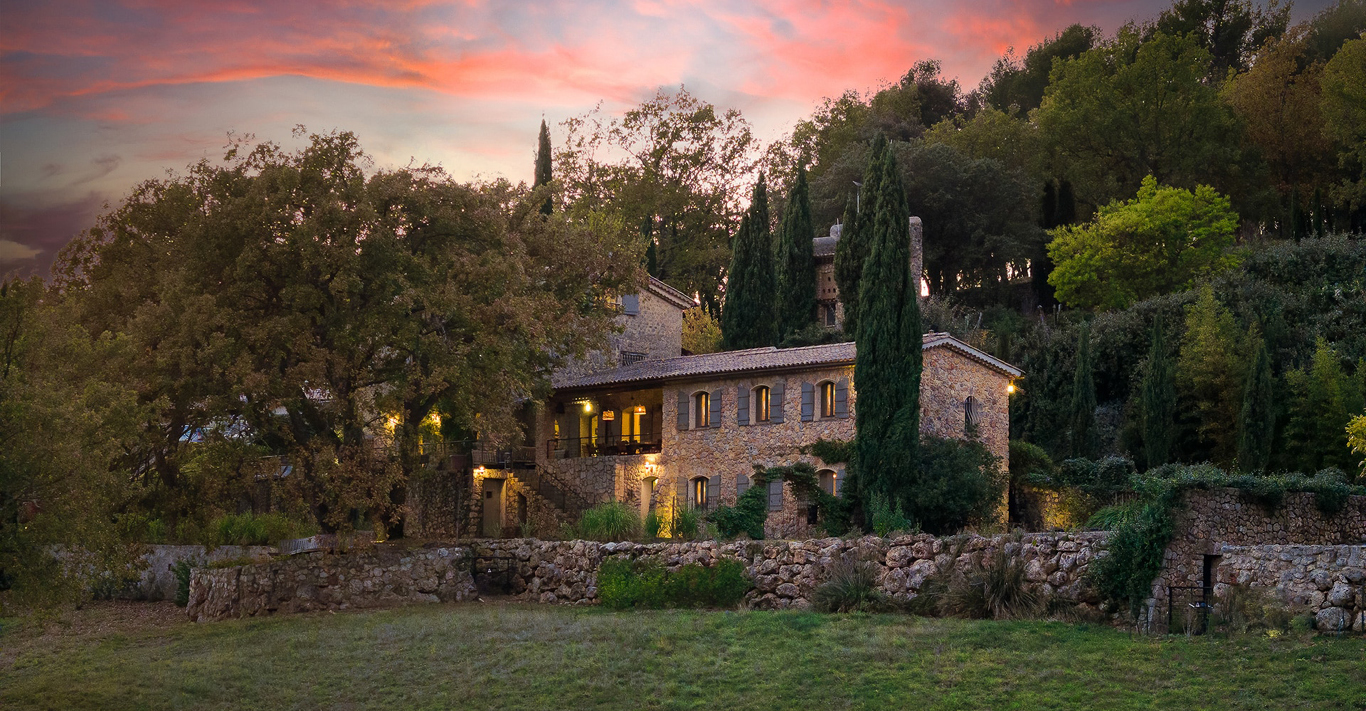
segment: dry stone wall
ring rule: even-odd
[[[1221,547],[1213,593],[1217,599],[1226,598],[1233,584],[1274,591],[1275,597],[1292,610],[1302,610],[1314,615],[1316,627],[1323,631],[1353,630],[1361,633],[1366,622],[1366,545],[1279,545],[1227,546]]]
[[[187,613],[193,621],[201,621],[319,610],[340,610],[402,604],[471,600],[475,590],[465,549],[449,547],[403,550],[381,545],[371,552],[343,554],[310,553],[273,559],[267,562],[227,568],[200,568],[193,571]]]

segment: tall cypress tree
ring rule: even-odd
[[[799,164],[796,177],[792,186],[779,233],[776,258],[779,327],[780,337],[787,337],[815,322],[817,309],[815,265],[813,251],[813,231],[810,210],[809,190],[804,167]]]
[[[858,330],[860,282],[870,245],[872,225],[871,217],[874,213],[881,176],[881,155],[887,148],[885,139],[880,133],[874,141],[868,165],[865,170],[859,198],[852,207],[847,203],[840,238],[837,243],[834,261],[835,279],[844,308],[843,333],[856,336]]]
[[[755,187],[750,208],[742,220],[740,228],[733,242],[733,251],[721,319],[723,347],[730,350],[774,345],[777,341],[776,288],[773,264],[772,239],[768,223],[766,184],[762,174]]]
[[[1070,410],[1070,436],[1071,456],[1095,459],[1099,449],[1098,435],[1095,417],[1097,403],[1093,372],[1093,367],[1088,326],[1083,325],[1080,331]]]
[[[646,262],[646,270],[649,275],[657,278],[659,273],[657,259],[657,246],[653,234],[653,218],[647,217],[642,221],[641,232],[642,236],[647,245],[645,258]]]
[[[552,181],[551,151],[550,138],[547,124],[543,118],[540,127],[535,165],[533,189],[548,184]],[[540,211],[547,216],[553,211],[553,199],[548,195]]]
[[[872,233],[860,285],[859,302],[862,313],[858,321],[855,379],[860,401],[856,413],[856,451],[859,488],[869,494],[886,494],[895,502],[907,503],[918,473],[919,405],[923,337],[916,291],[911,287],[908,206],[893,153],[883,150],[877,160],[879,175],[874,219],[861,225]]]
[[[1175,419],[1177,398],[1173,365],[1164,342],[1162,321],[1160,315],[1154,322],[1148,360],[1141,388],[1141,415],[1144,452],[1149,467],[1161,466],[1171,461],[1175,443]]]
[[[1275,422],[1274,393],[1270,360],[1265,343],[1255,324],[1248,337],[1253,356],[1244,390],[1238,425],[1237,460],[1240,469],[1246,472],[1256,472],[1265,470],[1269,463]]]

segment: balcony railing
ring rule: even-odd
[[[649,439],[647,434],[644,438],[640,436],[630,436],[607,440],[600,438],[583,437],[579,438],[554,438],[547,441],[547,457],[551,459],[605,456],[636,455],[658,453],[662,451],[662,442],[658,439]]]

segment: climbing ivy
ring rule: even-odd
[[[819,519],[825,531],[831,535],[841,535],[848,529],[850,514],[848,502],[826,492],[820,487],[814,467],[807,463],[765,468],[758,465],[754,466],[753,485],[737,498],[736,506],[721,506],[706,519],[716,525],[719,535],[724,538],[733,538],[743,533],[752,539],[759,540],[764,538],[763,526],[768,514],[767,497],[767,484],[771,481],[780,480],[792,485],[797,496],[806,500],[817,509]]]

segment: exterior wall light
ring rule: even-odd
[[[1017,390],[1017,389],[1014,383],[1010,383],[1007,387],[1008,394],[1014,394]]]
[[[593,408],[591,402],[585,402],[583,406],[585,413],[591,413]]]

